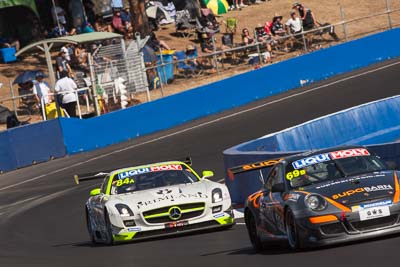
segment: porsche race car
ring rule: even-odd
[[[212,228],[231,227],[234,223],[230,195],[225,185],[206,179],[213,176],[213,171],[203,171],[201,177],[186,163],[182,161],[171,161],[115,170],[106,175],[100,188],[93,189],[90,193],[90,197],[86,203],[86,215],[87,227],[91,241],[95,243],[99,242],[109,244],[158,236],[168,235]],[[75,176],[76,182],[80,179]]]
[[[400,200],[399,172],[389,169],[383,161],[364,147],[347,146],[310,152],[264,162],[258,162],[237,167],[230,169],[237,173],[264,168],[272,163],[273,166],[267,177],[261,190],[249,196],[245,204],[245,221],[251,242],[256,249],[262,249],[264,245],[276,240],[287,240],[288,245],[294,249],[306,247],[332,244],[340,242],[351,241],[391,234],[400,233]]]

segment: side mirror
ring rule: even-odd
[[[96,188],[90,191],[90,196],[95,196],[100,194],[101,193],[100,188]]]
[[[202,179],[204,179],[209,178],[214,176],[214,172],[212,171],[211,171],[205,170],[207,171],[203,171],[202,174]]]
[[[274,185],[273,185],[271,189],[272,194],[273,193],[277,192],[282,193],[286,191],[285,188],[285,184],[283,183],[279,183]]]

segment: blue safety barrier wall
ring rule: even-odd
[[[259,178],[259,171],[253,171],[232,176],[227,170],[232,167],[253,162],[279,158],[285,156],[298,153],[312,149],[324,148],[335,146],[354,144],[359,145],[366,145],[385,160],[396,162],[400,167],[400,142],[396,141],[400,139],[400,96],[396,96],[355,107],[313,120],[297,126],[254,140],[236,146],[224,151],[224,161],[226,172],[226,183],[231,192],[232,200],[236,203],[242,203],[248,195],[258,190],[262,184]],[[263,172],[264,178],[268,174],[269,169],[265,168]]]
[[[302,84],[307,84],[340,74],[378,62],[400,56],[400,50],[395,46],[385,46],[385,49],[376,49],[384,43],[396,44],[400,39],[400,29],[395,29],[325,49],[319,50],[308,54],[229,78],[188,91],[154,101],[87,120],[67,119],[58,119],[62,132],[61,140],[49,139],[57,144],[64,143],[66,153],[71,154],[95,149],[131,139],[140,136],[176,126],[186,122],[213,114],[246,104],[256,100],[278,94],[298,87]],[[51,147],[45,148],[42,145],[40,151],[28,151],[33,154],[22,157],[17,155],[14,162],[11,155],[6,170],[13,169],[23,166],[34,160],[41,161],[54,152]],[[37,131],[37,127],[43,127],[42,132],[50,132],[52,124],[34,125],[27,126],[28,132]],[[0,134],[0,141],[5,140],[12,143],[0,145],[2,147],[13,147],[14,143],[7,134]],[[288,75],[288,70],[295,70]],[[27,143],[22,139],[22,144]]]
[[[52,158],[58,158],[66,155],[60,126],[58,120],[52,120],[45,122],[23,126],[0,133],[0,171],[7,171],[31,165],[37,163],[48,161]]]
[[[62,126],[67,153],[74,153],[91,150],[124,141],[160,130],[170,128],[189,121],[246,104],[255,100],[273,95],[299,87],[301,79],[309,83],[317,81],[361,67],[384,60],[400,56],[400,50],[395,46],[389,46],[384,49],[375,49],[383,43],[396,43],[396,40],[400,40],[400,29],[396,29],[332,47],[328,49],[324,49],[263,68],[239,75],[178,94],[130,108],[83,121],[71,119],[61,119]],[[287,75],[287,70],[297,70],[291,72],[291,75]]]

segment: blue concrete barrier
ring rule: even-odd
[[[246,197],[260,188],[262,184],[260,180],[258,171],[238,174],[233,177],[226,171],[231,167],[264,160],[274,159],[298,153],[312,149],[327,148],[327,147],[353,144],[360,145],[365,145],[386,161],[394,161],[400,167],[400,142],[398,142],[400,135],[400,96],[396,96],[355,107],[313,120],[294,127],[247,142],[228,149],[224,151],[224,161],[226,173],[226,183],[230,191],[233,202],[238,203],[243,203]],[[262,170],[264,177],[269,173],[270,167]]]
[[[84,151],[89,151],[176,126],[196,119],[244,105],[256,100],[274,95],[297,88],[303,83],[307,84],[360,68],[378,62],[400,56],[400,50],[395,46],[385,46],[385,49],[376,49],[384,43],[398,43],[400,39],[400,29],[392,30],[372,35],[364,38],[317,51],[279,63],[271,65],[178,94],[154,101],[87,120],[67,119],[58,119],[62,134],[57,143],[64,143],[65,154],[72,154]],[[36,151],[22,159],[18,158],[16,164],[9,163],[7,170],[27,164],[34,161],[41,161],[45,159],[44,155],[49,155],[53,152],[47,147],[40,147],[40,153]],[[30,132],[39,130],[45,132],[51,131],[48,124],[44,124],[43,128],[37,128],[36,124],[29,126]],[[2,144],[3,147],[13,147],[16,143],[3,134],[0,140],[8,140],[9,145]],[[287,75],[287,70],[294,70],[290,76]],[[39,136],[39,133],[32,133],[33,136]]]
[[[66,155],[60,126],[57,120],[46,121],[46,122],[29,125],[11,129],[7,131],[0,133],[0,171],[7,171],[15,169],[50,160],[52,158],[58,158]]]

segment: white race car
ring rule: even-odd
[[[224,227],[228,228],[234,225],[234,220],[231,207],[231,198],[226,186],[206,179],[213,176],[213,171],[203,171],[201,178],[187,163],[179,161],[172,161],[115,170],[107,174],[100,188],[93,189],[90,193],[90,197],[86,203],[87,228],[92,242],[111,244],[118,242],[134,240],[151,237],[169,235],[205,229]],[[77,176],[75,180],[79,183]]]

